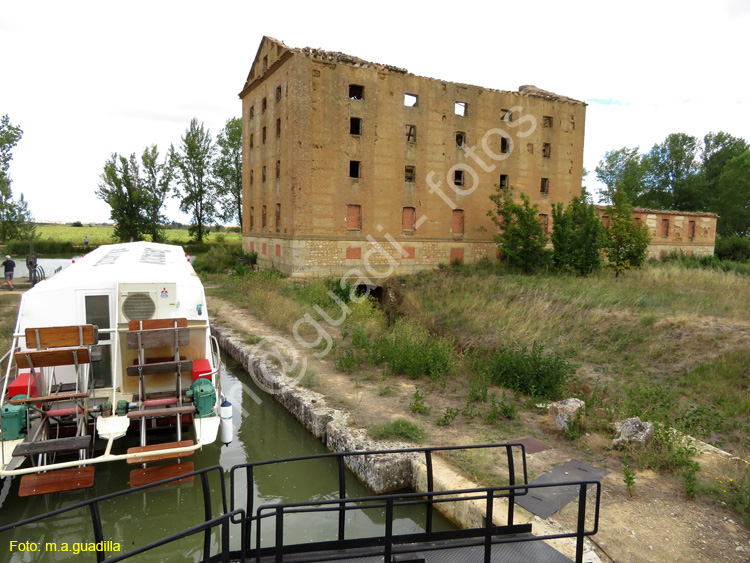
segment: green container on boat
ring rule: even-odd
[[[27,427],[27,407],[23,405],[17,405],[7,404],[2,407],[0,415],[2,420],[2,440],[13,440],[23,438]],[[17,399],[27,398],[26,395],[19,395],[12,398]]]

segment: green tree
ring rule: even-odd
[[[100,178],[99,188],[96,193],[97,197],[108,203],[111,209],[111,218],[115,223],[113,238],[122,242],[143,240],[147,234],[152,233],[152,226],[147,211],[151,196],[146,187],[141,177],[139,162],[134,152],[129,158],[114,153],[106,162]]]
[[[488,215],[499,228],[500,232],[494,238],[499,250],[504,254],[511,265],[519,268],[525,273],[530,273],[546,265],[549,260],[549,252],[546,248],[548,240],[538,215],[538,208],[536,204],[531,205],[529,197],[525,194],[519,194],[521,203],[514,201],[512,187],[504,188],[496,185],[496,194],[489,196],[496,209],[488,211]]]
[[[683,133],[669,134],[664,142],[655,145],[643,159],[643,164],[646,170],[646,186],[644,192],[631,199],[635,205],[648,208],[669,209],[686,211],[699,209],[704,196],[699,171],[699,142],[697,138]],[[627,192],[628,187],[623,186]]]
[[[144,212],[149,221],[149,233],[153,242],[164,242],[164,228],[167,218],[161,213],[165,200],[169,194],[175,177],[174,162],[168,155],[160,162],[159,154],[156,144],[144,149],[141,158],[143,169],[142,185],[147,194],[144,200]]]
[[[635,220],[632,205],[629,203],[627,193],[617,184],[610,194],[611,205],[607,206],[607,213],[609,217],[609,226],[605,231],[603,248],[608,260],[607,266],[615,272],[615,277],[630,269],[639,268],[646,259],[648,246],[651,238],[647,226]]]
[[[207,226],[216,218],[217,189],[212,174],[213,159],[216,152],[216,147],[212,140],[210,133],[202,124],[199,125],[197,119],[193,118],[181,141],[179,152],[171,148],[170,153],[175,162],[177,173],[177,183],[182,189],[176,188],[177,194],[181,199],[180,210],[191,215],[190,234],[194,236],[197,242],[202,242],[204,235],[207,231]]]
[[[556,268],[560,270],[571,270],[583,275],[588,275],[601,268],[601,252],[604,242],[604,230],[599,213],[594,205],[587,202],[586,195],[574,199],[566,208],[561,202],[552,207],[553,228],[551,238],[553,249],[552,261]]]
[[[607,151],[595,170],[598,179],[607,187],[599,192],[600,199],[605,203],[612,203],[609,199],[612,191],[618,183],[622,186],[631,197],[636,198],[641,194],[645,187],[646,168],[643,161],[643,157],[639,152],[639,147],[632,148],[625,147],[612,151]]]
[[[228,120],[226,124],[217,137],[217,142],[219,153],[214,164],[214,174],[218,182],[218,190],[219,202],[222,209],[221,217],[225,221],[231,222],[237,220],[240,227],[242,227],[242,123],[240,119],[235,117]]]
[[[7,114],[0,118],[0,241],[5,242],[12,239],[21,240],[32,240],[35,236],[35,226],[32,221],[32,216],[22,193],[19,200],[13,199],[9,170],[12,157],[12,152],[22,138],[23,132],[20,127],[12,124]]]
[[[716,200],[714,209],[720,215],[717,225],[717,231],[721,236],[728,235],[750,236],[750,149],[746,151],[728,161],[724,167],[718,182],[719,194]]]

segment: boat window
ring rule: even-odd
[[[95,325],[101,330],[105,330],[110,328],[109,295],[85,295],[85,323]],[[103,382],[105,387],[112,385],[111,344],[111,334],[99,332],[99,336],[100,346],[102,353],[101,361],[91,363],[94,380]]]

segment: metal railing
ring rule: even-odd
[[[246,482],[251,485],[254,481],[254,473],[256,468],[269,465],[336,458],[338,465],[339,499],[341,503],[338,524],[338,541],[345,540],[345,522],[346,510],[343,501],[347,498],[346,479],[346,463],[349,457],[373,457],[391,455],[420,454],[424,455],[426,470],[426,493],[434,492],[434,474],[433,453],[442,452],[487,449],[500,449],[505,451],[509,476],[509,485],[516,485],[516,464],[514,458],[514,448],[518,449],[522,462],[522,483],[527,484],[527,472],[525,446],[521,443],[507,443],[505,444],[490,444],[467,446],[421,447],[403,449],[338,452],[248,463],[237,465],[231,468],[230,490],[231,508],[235,509],[235,473],[244,469],[246,473]],[[248,520],[248,542],[253,523],[259,518],[253,515],[253,488],[249,485],[246,489],[246,501],[245,508]],[[431,533],[433,521],[433,502],[426,502],[426,530]],[[512,502],[508,512],[509,521],[512,521]],[[247,543],[246,548],[252,547]]]

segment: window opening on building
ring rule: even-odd
[[[543,116],[543,128],[552,128],[553,126],[553,117],[551,116]]]
[[[417,138],[417,126],[412,124],[407,124],[405,127],[406,132],[406,136],[407,142],[416,142]]]
[[[268,68],[268,57],[267,55],[263,57],[263,72],[266,72]]]
[[[500,182],[499,184],[501,188],[507,188],[509,185],[509,176],[506,174],[501,174],[500,177]]]
[[[457,131],[456,134],[456,146],[461,147],[467,144],[466,137],[466,133],[462,131]]]
[[[417,106],[418,98],[418,96],[413,94],[405,93],[404,96],[404,106],[409,107],[413,107]]]
[[[276,205],[275,214],[275,228],[276,232],[280,232],[281,212],[281,206],[278,202]]]
[[[464,210],[460,209],[454,209],[452,212],[452,227],[451,232],[455,235],[464,233]]]
[[[416,209],[413,207],[403,207],[402,214],[402,227],[403,231],[415,231],[415,221]]]
[[[280,160],[278,160],[276,161],[275,174],[277,179],[280,178]]]
[[[281,86],[277,86],[275,92],[275,99],[277,103],[281,101],[282,93],[282,88]]]
[[[250,134],[250,148],[252,149],[254,146],[254,135],[252,134]]]
[[[512,121],[513,116],[513,112],[507,109],[501,109],[500,112],[500,117],[502,121],[508,122]]]
[[[549,230],[549,218],[548,214],[546,214],[542,213],[538,215],[542,228],[544,234],[548,234]]]
[[[254,117],[254,105],[251,105],[249,111],[249,119],[253,119]]]
[[[501,137],[501,153],[507,154],[509,152],[510,148],[508,138],[504,137]]]
[[[415,182],[415,166],[405,166],[405,181],[408,182]]]
[[[468,105],[466,102],[456,101],[454,105],[454,111],[455,115],[464,116],[468,115],[467,114],[467,109]]]
[[[250,170],[250,185],[252,186],[254,182],[254,170]]]
[[[542,178],[541,180],[540,191],[541,193],[548,194],[549,192],[550,185],[549,178]]]
[[[696,221],[692,220],[688,222],[688,238],[691,240],[695,238],[696,225]]]
[[[362,127],[362,122],[361,118],[355,117],[350,117],[350,135],[361,135]]]
[[[462,170],[454,170],[454,176],[453,180],[454,186],[458,187],[464,185],[464,171]]]
[[[352,178],[361,178],[361,161],[350,160],[349,175]]]
[[[265,230],[267,225],[267,218],[266,205],[262,205],[262,229]]]
[[[253,231],[254,229],[254,207],[250,207],[250,217],[249,215],[250,223],[250,231]]]
[[[266,166],[263,166],[262,169],[262,182],[265,183],[266,181]]]
[[[353,84],[349,84],[349,98],[351,99],[360,100],[364,99],[364,86]]]
[[[262,105],[262,113],[265,113],[267,109],[267,99],[265,96],[262,100],[261,107]]]
[[[276,121],[276,136],[278,139],[281,135],[281,120],[279,117]]]
[[[348,230],[361,230],[361,206],[356,204],[348,204],[347,207],[346,224]]]
[[[543,143],[542,156],[545,158],[550,158],[551,156],[551,144],[549,143]]]
[[[265,144],[266,142],[267,134],[267,130],[265,126],[262,129],[262,143]]]
[[[665,238],[669,236],[669,220],[668,218],[664,218],[661,222],[661,237]]]

